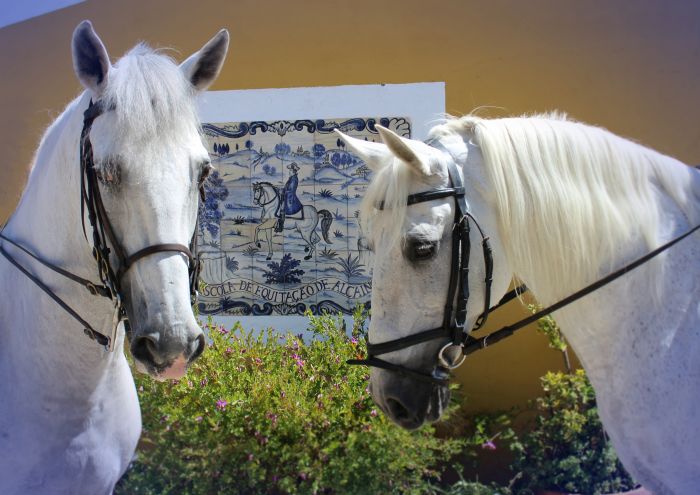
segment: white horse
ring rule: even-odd
[[[194,96],[209,85],[218,74],[228,47],[228,33],[223,30],[179,67],[171,59],[140,44],[112,66],[105,48],[88,21],[82,22],[72,36],[74,69],[85,90],[48,129],[42,140],[21,201],[1,234],[49,263],[85,279],[100,282],[92,253],[90,224],[81,211],[81,133],[83,114],[93,100],[105,110],[95,120],[89,135],[102,200],[117,242],[126,254],[133,254],[145,247],[176,243],[187,246],[193,236],[198,206],[198,182],[210,171],[208,152],[201,141]],[[5,257],[0,257],[0,278],[3,287],[0,312],[0,494],[110,494],[133,456],[142,427],[135,385],[123,352],[124,330],[120,324],[113,353],[86,337],[83,327]],[[159,251],[134,261],[119,280],[130,325],[131,350],[139,366],[158,378],[177,378],[184,374],[187,364],[201,352],[206,342],[191,310],[187,259],[179,251]],[[77,312],[98,333],[110,336],[114,323],[114,302],[94,296],[74,282],[50,270],[5,239],[0,244],[7,254]],[[115,255],[116,246],[111,243],[110,263],[115,270],[124,268]],[[81,227],[84,220],[88,233],[88,242]]]
[[[371,143],[344,136],[346,143],[376,172],[363,203],[362,214],[375,250],[370,341],[375,345],[441,326],[451,265],[454,198],[446,197],[407,206],[408,194],[449,187],[448,164],[454,164],[463,178],[469,210],[491,241],[494,261],[493,300],[504,294],[514,276],[525,283],[544,306],[559,300],[696,226],[700,220],[700,173],[674,159],[607,132],[553,115],[489,120],[471,116],[451,120],[432,129],[428,143],[406,140],[383,128],[379,131],[385,144]],[[554,314],[588,374],[596,392],[601,419],[626,469],[656,495],[697,493],[700,485],[700,235],[697,231],[659,256]],[[383,369],[372,369],[371,389],[374,400],[396,422],[411,429],[439,417],[447,400],[447,387]],[[472,251],[468,282],[471,290],[465,328],[472,328],[485,303],[484,266],[478,229],[470,229]],[[443,338],[381,355],[386,362],[428,373],[436,369],[437,352],[447,341]]]
[[[312,205],[303,205],[301,212],[304,218],[294,218],[300,214],[288,216],[284,223],[284,229],[295,229],[306,244],[303,250],[307,253],[304,257],[305,261],[311,259],[317,243],[321,240],[315,230],[320,221],[322,234],[326,243],[332,243],[328,235],[333,216],[327,209],[318,210]],[[275,215],[280,203],[280,193],[277,187],[268,182],[253,183],[253,203],[262,208],[260,223],[255,229],[254,241],[260,248],[260,231],[264,232],[268,248],[267,260],[271,260],[273,252],[272,240],[278,219]]]

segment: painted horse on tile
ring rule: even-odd
[[[433,128],[426,142],[411,141],[381,128],[382,145],[342,136],[346,142],[375,172],[361,208],[362,224],[374,249],[372,316],[369,332],[369,358],[351,363],[373,365],[369,387],[375,401],[386,414],[403,427],[416,428],[424,422],[437,420],[447,404],[449,369],[458,365],[474,338],[469,335],[508,288],[513,278],[523,281],[543,306],[570,301],[573,294],[581,296],[553,313],[565,336],[577,353],[595,389],[600,417],[622,462],[635,479],[656,495],[683,495],[697,492],[700,485],[700,284],[700,172],[672,158],[598,128],[575,122],[555,114],[522,118],[484,119],[468,115]]]
[[[268,182],[258,182],[253,184],[253,203],[261,208],[260,224],[255,229],[254,242],[261,248],[260,231],[264,233],[268,249],[267,260],[271,260],[273,253],[272,240],[275,232],[281,227],[285,230],[294,230],[298,233],[305,244],[304,251],[308,254],[304,256],[305,261],[311,259],[320,239],[316,229],[320,222],[322,236],[326,243],[332,243],[329,237],[329,232],[333,219],[332,213],[325,209],[318,210],[312,205],[301,205],[301,209],[294,211],[292,215],[280,217],[279,211],[286,209],[281,205],[283,195],[279,188]]]
[[[133,457],[142,428],[136,388],[122,347],[128,339],[136,367],[159,379],[180,378],[205,347],[205,339],[190,306],[197,279],[195,229],[201,186],[212,167],[201,137],[194,98],[216,79],[228,49],[229,33],[223,29],[197,52],[178,66],[171,58],[140,43],[112,66],[105,47],[87,20],[74,31],[72,45],[74,71],[85,89],[48,128],[41,142],[21,201],[0,234],[0,280],[3,286],[0,315],[0,494],[110,494]]]

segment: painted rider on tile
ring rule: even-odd
[[[297,174],[299,167],[294,161],[286,167],[291,173],[281,193],[280,201],[275,215],[279,218],[275,227],[275,232],[281,232],[284,228],[284,223],[286,215],[293,215],[301,211],[303,206],[297,196],[296,192],[298,184],[298,178]]]

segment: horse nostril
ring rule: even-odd
[[[203,333],[201,333],[195,338],[195,342],[194,344],[195,348],[188,361],[192,362],[200,356],[204,350],[206,346],[206,341]]]
[[[410,414],[407,408],[399,401],[393,398],[388,398],[386,402],[389,414],[397,421],[401,422],[410,419]]]
[[[153,365],[157,364],[155,358],[157,354],[157,345],[153,338],[146,336],[139,336],[132,341],[131,352],[135,359],[142,362]]]

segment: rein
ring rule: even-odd
[[[114,349],[118,324],[123,320],[128,333],[129,327],[121,289],[121,279],[131,266],[144,257],[161,252],[179,252],[187,257],[188,263],[191,303],[195,304],[198,296],[197,287],[201,266],[196,239],[198,219],[189,246],[173,243],[156,244],[142,249],[128,256],[117,239],[102,200],[93,158],[92,147],[89,135],[94,120],[104,113],[103,103],[99,100],[95,103],[91,102],[85,111],[80,143],[81,199],[81,215],[83,232],[87,241],[87,233],[85,225],[85,210],[87,212],[93,236],[92,254],[97,264],[99,277],[102,285],[91,282],[43,260],[23,246],[5,236],[0,229],[0,238],[10,243],[55,272],[83,286],[92,294],[110,299],[114,304],[114,311],[111,335],[106,335],[97,331],[62,299],[37,277],[32,274],[15,259],[0,244],[0,253],[18,269],[48,295],[63,309],[84,327],[84,333],[109,351]],[[110,263],[110,252],[113,252],[119,263],[116,272]],[[204,185],[199,185],[199,199],[202,203],[205,198]]]
[[[563,299],[511,325],[507,325],[481,338],[474,338],[470,334],[484,326],[489,314],[528,290],[524,284],[509,292],[494,306],[490,307],[493,259],[489,240],[474,217],[468,210],[462,179],[454,163],[449,162],[448,173],[452,187],[412,194],[407,197],[407,206],[443,198],[454,197],[456,208],[452,231],[452,252],[450,276],[442,326],[382,343],[372,344],[367,340],[367,358],[346,360],[348,365],[363,365],[384,369],[421,381],[445,386],[450,378],[450,371],[460,366],[469,354],[494,344],[543,317],[576,301],[613,281],[650,260],[700,229],[698,225],[645,255]],[[477,319],[471,331],[465,330],[466,311],[469,295],[468,277],[471,245],[469,235],[471,221],[477,228],[482,240],[482,249],[485,268],[485,300],[484,309]],[[404,349],[415,345],[444,337],[451,340],[440,349],[437,358],[437,366],[430,374],[380,359],[375,356]],[[449,347],[459,347],[460,356],[456,363],[450,363],[443,355]],[[379,202],[377,209],[384,210],[384,202]],[[453,306],[456,296],[456,310]]]

